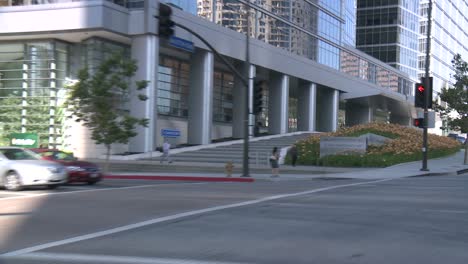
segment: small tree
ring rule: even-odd
[[[129,99],[130,90],[129,79],[134,76],[137,66],[135,61],[125,58],[122,53],[116,53],[101,63],[92,75],[87,67],[79,71],[77,82],[70,86],[70,92],[66,104],[71,112],[71,116],[78,122],[82,122],[85,126],[91,130],[91,138],[98,144],[104,144],[106,148],[106,157],[105,170],[107,173],[112,143],[128,143],[129,139],[137,135],[135,129],[137,125],[147,126],[148,120],[143,118],[137,118],[130,115],[124,108]],[[146,88],[148,84],[147,80],[135,81],[136,90],[141,90]],[[138,94],[138,98],[143,101],[148,99],[144,94]]]
[[[462,59],[460,54],[456,54],[452,62],[455,72],[453,76],[455,81],[454,85],[449,88],[442,88],[440,95],[441,100],[447,103],[447,107],[443,107],[437,106],[437,110],[443,118],[447,120],[448,128],[459,131],[462,133],[468,133],[468,63]],[[464,163],[468,165],[468,145],[466,140],[465,142],[465,154]]]

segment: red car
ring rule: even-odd
[[[96,183],[102,180],[102,174],[99,168],[96,164],[90,162],[82,161],[77,160],[72,154],[62,151],[54,149],[29,149],[38,154],[45,160],[49,160],[57,162],[65,166],[68,173],[68,182],[85,182],[91,185]]]

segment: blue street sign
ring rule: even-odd
[[[173,46],[190,52],[194,52],[195,48],[193,42],[180,38],[173,36],[171,36],[169,40],[169,44]]]
[[[172,129],[161,129],[161,135],[164,137],[172,138],[176,138],[180,136],[180,130]]]

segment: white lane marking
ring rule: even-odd
[[[468,211],[462,210],[449,210],[439,209],[441,210],[435,209],[424,209],[421,211],[428,212],[440,213],[453,214],[464,214],[468,213]]]
[[[122,190],[135,189],[139,188],[156,187],[168,186],[179,185],[191,185],[208,184],[205,182],[201,182],[203,183],[183,183],[163,184],[141,185],[135,186],[121,187],[103,188],[95,189],[79,190],[73,191],[55,192],[51,193],[29,194],[24,196],[0,198],[0,202],[6,200],[22,199],[27,198],[31,198],[43,196],[61,195],[70,194],[101,191]]]
[[[246,264],[248,263],[213,261],[207,261],[188,259],[157,258],[136,257],[130,256],[119,256],[84,254],[73,254],[51,253],[30,253],[19,256],[11,257],[9,259],[34,260],[39,260],[46,261],[51,264],[54,261],[73,261],[71,262],[79,261],[85,263],[105,263],[126,264],[130,263],[135,264]]]
[[[462,190],[466,189],[464,187],[452,186],[406,186],[402,188],[409,189],[427,189],[431,190],[440,189],[449,189]]]
[[[310,190],[296,193],[292,193],[276,195],[249,201],[214,207],[186,212],[164,217],[157,218],[137,223],[88,234],[43,244],[18,250],[9,252],[2,255],[0,257],[15,256],[54,247],[73,243],[85,240],[92,239],[108,235],[130,230],[154,224],[191,216],[232,208],[240,207],[264,202],[274,200],[316,193],[341,188],[375,183],[393,180],[391,179],[385,179],[381,180],[333,186]]]
[[[25,196],[32,196],[35,194],[25,193],[16,192],[8,191],[0,191],[0,194],[7,195]]]

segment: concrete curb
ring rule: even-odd
[[[437,176],[442,176],[452,173],[450,172],[434,172],[430,173],[432,172],[428,173],[420,174],[418,175],[406,176],[406,178],[418,177],[422,177]]]
[[[153,175],[148,176],[142,175],[104,175],[102,179],[119,179],[142,180],[157,180],[180,181],[188,181],[211,182],[254,182],[256,179],[249,177],[242,178],[238,177],[214,177],[192,176],[169,176],[157,175],[159,176]]]

